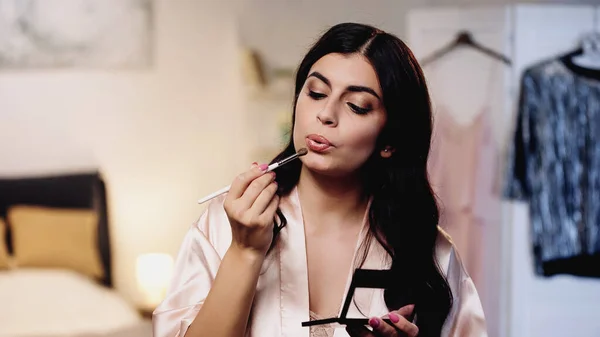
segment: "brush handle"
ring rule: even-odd
[[[231,185],[229,185],[202,198],[202,199],[198,200],[198,204],[201,204],[213,199],[225,193],[229,192]],[[279,163],[276,163],[269,165],[264,173],[270,172],[271,171],[279,167],[280,165]]]
[[[231,185],[229,185],[204,197],[203,198],[198,200],[198,204],[201,204],[213,199],[223,194],[228,192],[230,189]]]
[[[294,154],[278,162],[272,164],[268,166],[264,173],[272,171],[279,167],[284,165],[289,162],[299,157],[307,154],[307,151],[304,147]],[[198,200],[198,205],[206,202],[217,197],[218,196],[223,194],[229,192],[231,185],[229,185]]]

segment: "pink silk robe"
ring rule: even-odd
[[[259,278],[251,315],[245,337],[309,337],[309,327],[301,327],[301,322],[309,320],[309,292],[303,215],[295,188],[288,196],[281,198],[280,207],[289,222],[281,232],[274,250],[266,257]],[[153,316],[153,337],[183,337],[201,307],[215,279],[220,262],[231,242],[231,229],[222,205],[224,195],[211,203],[196,224],[192,226],[185,237],[176,261],[174,277],[164,300],[155,310]],[[453,244],[447,235],[440,229],[437,244],[437,256],[441,268],[446,275],[454,297],[454,305],[443,329],[442,336],[464,337],[487,336],[484,315],[477,292],[471,279],[465,270]],[[354,298],[356,303],[351,304],[347,318],[363,317],[358,308],[369,317],[386,315],[389,311],[383,301],[383,289],[357,289]],[[374,238],[362,269],[389,269],[391,260],[381,245]],[[335,329],[334,337],[349,337],[342,325]],[[360,238],[364,239],[368,226],[365,219]],[[349,270],[346,289],[348,289],[353,271]]]

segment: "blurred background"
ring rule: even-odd
[[[502,193],[516,151],[511,151],[523,109],[519,98],[527,94],[521,80],[526,71],[557,65],[569,54],[571,76],[580,77],[589,90],[578,96],[581,101],[570,101],[571,113],[600,113],[600,1],[399,0],[303,0],[0,0],[0,304],[0,336],[151,336],[148,315],[163,297],[182,237],[205,208],[195,201],[224,185],[255,161],[266,162],[281,148],[290,126],[294,70],[313,41],[332,24],[349,21],[372,24],[403,39],[422,63],[430,87],[441,144],[431,162],[432,180],[444,203],[452,203],[457,192],[469,195],[459,207],[469,208],[469,220],[449,227],[482,298],[491,337],[600,336],[600,248],[591,251],[577,268],[549,267],[532,235],[577,235],[538,232],[532,233],[528,200]],[[581,128],[594,152],[600,145],[593,142],[594,128]],[[591,232],[599,232],[600,222],[583,224]],[[600,168],[587,166],[582,169],[591,172]]]

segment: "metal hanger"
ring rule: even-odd
[[[478,43],[478,42],[474,40],[471,33],[467,31],[460,31],[457,35],[454,41],[438,50],[426,57],[420,62],[422,66],[426,66],[428,64],[437,60],[448,53],[457,48],[464,46],[466,46],[477,50],[508,65],[511,65],[511,60],[507,57]]]

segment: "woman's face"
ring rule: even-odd
[[[375,150],[376,141],[386,122],[386,115],[382,99],[382,91],[375,71],[365,57],[359,54],[336,54],[327,55],[318,60],[311,69],[297,100],[293,141],[296,149],[304,147],[308,149],[308,154],[300,158],[304,165],[312,171],[333,176],[341,176],[354,173],[365,163]]]

